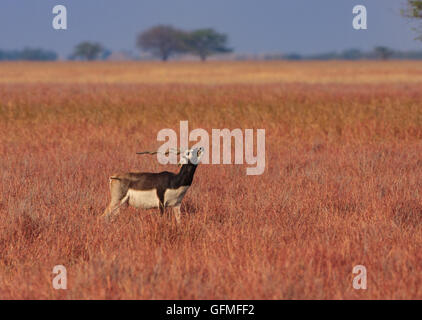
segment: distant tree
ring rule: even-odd
[[[58,56],[54,51],[43,50],[43,49],[26,48],[22,50],[16,50],[6,51],[0,50],[0,60],[19,60],[40,61],[52,61],[57,60]]]
[[[101,53],[100,58],[101,60],[105,60],[109,58],[112,54],[112,51],[108,49],[103,49],[103,51]]]
[[[185,41],[186,45],[188,51],[200,57],[202,61],[206,60],[208,56],[218,53],[225,53],[230,52],[233,50],[227,47],[227,42],[228,38],[226,34],[219,33],[212,29],[208,28],[206,29],[199,29],[191,32],[185,37]]]
[[[418,19],[422,19],[422,0],[407,0],[405,8],[401,10],[403,16],[407,17],[408,18],[418,20]],[[416,29],[418,28],[414,28],[414,30],[421,34],[415,39],[419,40],[422,40],[422,28]]]
[[[150,52],[154,55],[159,57],[163,61],[167,61],[171,55],[179,53],[185,52],[186,50],[184,43],[184,39],[186,35],[185,31],[180,30],[168,25],[158,25],[147,30],[140,34],[137,39],[137,46],[141,49]]]
[[[314,54],[307,57],[310,60],[331,60],[338,59],[340,58],[338,53],[336,52],[328,52],[324,53]]]
[[[341,55],[343,59],[348,60],[355,60],[362,59],[364,56],[362,52],[358,49],[355,49],[351,48],[353,49],[348,49],[344,51],[343,51]]]
[[[283,57],[287,60],[301,60],[303,59],[302,55],[301,55],[297,53],[290,53],[288,54],[287,54]]]
[[[389,59],[393,54],[394,52],[388,48],[383,46],[377,46],[379,47],[375,47],[374,50],[375,54],[378,59],[385,60]]]
[[[71,59],[75,59],[79,58],[81,59],[90,61],[98,59],[104,51],[104,49],[101,44],[86,41],[81,43],[80,43],[76,46],[72,55],[71,54]]]
[[[407,0],[406,6],[403,10],[402,8],[402,14],[406,16],[406,17],[415,18],[422,18],[422,0]]]
[[[281,53],[268,53],[264,54],[260,54],[262,55],[258,56],[258,59],[269,60],[281,60],[285,58],[285,56]]]
[[[58,54],[52,51],[48,51],[41,49],[36,49],[26,48],[21,52],[20,53],[20,59],[22,60],[43,61],[52,61],[57,60]]]

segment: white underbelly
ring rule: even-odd
[[[164,194],[164,205],[167,207],[178,206],[182,202],[183,198],[187,191],[189,187],[190,186],[183,186],[176,189],[167,189]]]
[[[129,189],[127,194],[128,198],[129,205],[138,208],[150,209],[151,208],[158,208],[159,206],[159,200],[156,189],[149,190],[143,191],[139,190]]]

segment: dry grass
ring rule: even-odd
[[[324,62],[313,61],[299,62],[210,62],[199,64],[195,62],[171,62],[167,63],[155,62],[119,62],[71,63],[67,62],[55,63],[53,68],[50,63],[30,63],[24,62],[18,63],[2,64],[1,71],[0,83],[77,83],[142,84],[238,84],[302,83],[323,84],[333,83],[354,84],[368,83],[373,84],[402,82],[403,83],[422,83],[422,63],[418,62],[400,61],[389,63],[369,61],[353,62],[336,61]]]
[[[352,299],[422,299],[422,106],[422,64],[416,62],[362,63],[197,63],[37,64],[0,64],[0,175],[0,298],[63,299]],[[108,224],[98,218],[108,201],[108,175],[119,170],[177,170],[173,166],[161,167],[154,158],[135,156],[135,151],[158,146],[156,135],[161,128],[178,128],[179,120],[189,120],[190,128],[266,128],[266,172],[260,176],[245,176],[245,167],[232,165],[201,165],[182,206],[182,225],[176,226],[173,219],[161,216],[155,211],[128,209],[122,212],[115,222]],[[368,272],[368,291],[357,291],[352,288],[352,267],[358,264],[366,265]],[[68,290],[55,291],[51,286],[53,265],[65,264],[68,274]]]

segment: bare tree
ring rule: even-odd
[[[407,0],[406,6],[405,8],[401,10],[403,16],[413,20],[417,20],[422,19],[422,0]],[[421,34],[415,39],[422,41],[422,26],[419,26],[419,28],[414,28],[414,30]]]
[[[137,45],[140,49],[151,52],[154,55],[159,57],[163,61],[167,61],[171,55],[185,51],[184,40],[186,33],[181,30],[172,27],[168,25],[158,25],[147,30],[139,35],[137,39]]]

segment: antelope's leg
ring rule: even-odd
[[[157,195],[159,204],[158,207],[161,215],[163,215],[165,210],[164,200],[165,202],[164,196],[165,190],[160,188],[157,191]]]
[[[120,202],[111,209],[108,215],[109,216],[113,215],[116,216],[118,215],[120,211],[120,207],[121,207],[127,203],[129,199],[129,194],[127,194]]]
[[[102,217],[108,217],[110,212],[115,205],[116,204],[112,201],[109,202],[111,203],[107,206],[102,215]]]
[[[164,205],[160,200],[159,205],[160,214],[163,215],[164,213]]]
[[[113,198],[112,198],[109,204],[102,215],[102,216],[107,218],[110,217],[113,212],[118,208],[119,208],[120,204],[120,203],[119,199]]]
[[[180,224],[181,218],[180,218],[181,216],[180,205],[173,207],[173,211],[176,219],[177,224]]]
[[[111,179],[110,180],[110,192],[111,198],[110,203],[106,209],[105,210],[102,216],[108,218],[114,213],[118,214],[118,211],[121,206],[128,200],[129,196],[126,189],[119,180]]]

